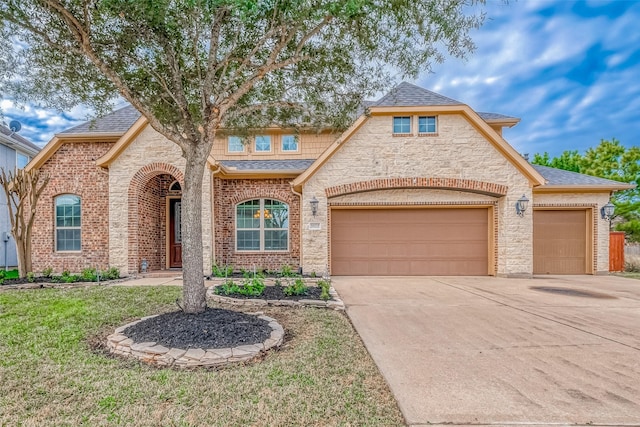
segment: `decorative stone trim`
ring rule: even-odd
[[[251,307],[278,306],[282,306],[303,307],[301,306],[311,307],[326,308],[336,310],[345,310],[345,305],[333,287],[329,288],[329,293],[333,299],[327,301],[310,299],[290,300],[277,300],[255,299],[244,299],[236,298],[215,294],[214,287],[210,287],[207,291],[207,298],[214,302],[236,306]]]
[[[408,177],[406,178],[383,178],[357,182],[330,187],[325,190],[326,196],[330,198],[343,195],[362,192],[390,189],[418,188],[435,189],[443,189],[461,191],[484,194],[496,197],[506,196],[508,187],[504,185],[467,179],[427,177]]]
[[[274,318],[258,314],[258,318],[267,321],[272,330],[270,337],[262,343],[243,345],[231,348],[211,349],[192,348],[188,349],[168,348],[154,342],[148,342],[136,343],[123,333],[125,329],[144,320],[158,316],[159,315],[148,316],[115,329],[115,332],[107,337],[107,346],[111,354],[135,358],[149,364],[164,367],[190,368],[195,367],[215,367],[237,362],[246,362],[256,357],[265,351],[282,344],[284,336],[284,329]]]

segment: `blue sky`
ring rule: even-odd
[[[435,64],[432,73],[425,73],[414,83],[470,105],[477,111],[500,113],[521,118],[521,122],[513,128],[504,130],[504,137],[521,153],[548,152],[555,156],[568,149],[583,151],[599,143],[600,139],[618,138],[625,146],[640,145],[640,1],[581,1],[521,0],[517,1],[487,0],[486,8],[488,19],[482,28],[472,33],[478,49],[466,60],[450,59],[443,64]],[[87,112],[82,106],[63,113],[31,106],[20,111],[7,99],[0,101],[5,121],[16,119],[23,123],[22,135],[41,145],[47,142],[55,133],[86,120]]]

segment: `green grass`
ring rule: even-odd
[[[141,316],[175,310],[174,300],[181,294],[178,287],[96,287],[80,289],[44,289],[0,292],[0,425],[23,426],[39,425],[56,426],[80,425],[95,426],[197,426],[362,425],[403,425],[403,420],[385,383],[346,317],[334,311],[314,309],[264,309],[264,313],[277,319],[287,330],[285,343],[279,351],[271,351],[259,362],[213,370],[182,371],[150,367],[136,361],[114,358],[106,354],[101,346],[106,336],[116,327]]]

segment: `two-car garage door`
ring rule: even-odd
[[[333,275],[488,275],[489,261],[489,208],[419,208],[413,209],[385,208],[381,209],[331,209],[331,271]]]

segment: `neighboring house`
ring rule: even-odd
[[[9,128],[0,124],[0,168],[4,169],[7,173],[24,168],[33,157],[40,151],[40,147],[14,132]],[[17,257],[15,241],[11,235],[11,225],[8,212],[6,196],[3,190],[0,190],[0,205],[3,207],[0,210],[0,264],[1,268],[17,266]],[[7,241],[6,236],[11,236]]]
[[[481,275],[526,276],[533,274],[593,274],[608,271],[608,222],[600,218],[600,208],[607,203],[612,191],[629,188],[628,184],[531,165],[502,138],[502,128],[514,126],[520,119],[497,114],[477,113],[467,105],[404,82],[374,104],[342,134],[271,129],[245,143],[237,135],[218,135],[203,180],[203,216],[204,272],[208,274],[213,263],[247,269],[256,268],[278,269],[285,265],[301,267],[304,273],[343,275]],[[181,267],[180,217],[184,162],[179,148],[152,129],[133,107],[125,107],[107,116],[57,134],[28,167],[41,168],[52,176],[49,185],[41,198],[34,231],[34,269],[79,270],[92,266],[117,266],[123,273],[136,274],[145,260],[150,271]],[[527,209],[520,217],[515,205],[523,195],[529,200]]]

